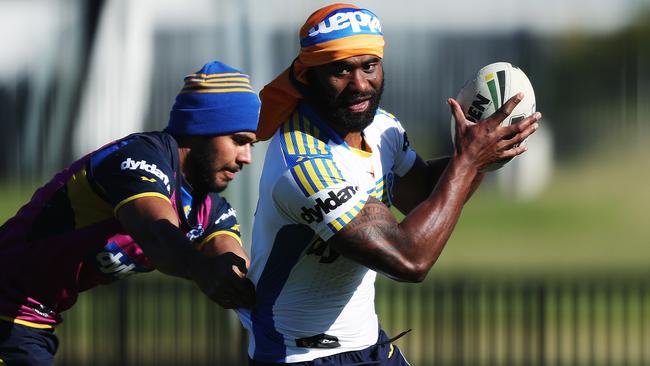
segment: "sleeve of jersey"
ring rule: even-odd
[[[170,201],[173,183],[173,172],[169,160],[168,154],[152,144],[136,139],[136,140],[114,151],[97,163],[92,173],[92,181],[113,206],[115,212],[125,204],[135,199],[148,196],[157,197]]]
[[[325,241],[339,231],[352,220],[361,210],[368,199],[369,193],[345,180],[330,157],[306,160],[288,169],[275,184],[272,191],[273,197],[276,207],[295,223],[308,225],[312,229]]]
[[[388,135],[394,140],[390,143],[396,150],[394,163],[392,171],[399,176],[403,176],[410,170],[414,163],[417,155],[410,145],[406,132],[400,123],[396,120],[397,123],[391,128],[391,134]]]
[[[240,230],[240,226],[238,222],[236,210],[224,199],[216,195],[211,195],[212,199],[212,206],[214,211],[210,216],[211,221],[207,226],[205,231],[195,242],[199,251],[207,242],[216,237],[222,235],[226,235],[233,238],[242,245]]]

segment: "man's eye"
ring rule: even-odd
[[[245,138],[235,136],[234,138],[233,136],[233,140],[236,144],[240,145],[244,145],[250,142],[250,140]]]
[[[349,74],[350,71],[347,69],[338,69],[336,70],[335,71],[335,75],[340,76],[344,76],[348,74]]]
[[[365,64],[363,68],[364,72],[374,72],[377,66],[376,64]]]

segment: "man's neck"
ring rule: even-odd
[[[361,150],[363,150],[364,143],[363,142],[363,134],[359,132],[350,132],[343,136],[342,137],[344,140],[350,147],[355,148]]]
[[[350,147],[362,150],[365,145],[363,141],[363,132],[350,132],[345,130],[345,128],[331,121],[323,115],[316,106],[311,103],[307,103],[309,107],[318,117],[322,122],[326,124],[344,140]]]
[[[178,147],[178,153],[179,159],[180,171],[183,175],[186,179],[187,177],[186,166],[185,162],[190,149],[189,147]]]
[[[352,132],[346,131],[341,127],[328,121],[326,123],[347,143],[350,147],[362,150],[364,145],[363,140],[363,132]]]

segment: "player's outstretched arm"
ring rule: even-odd
[[[179,223],[173,207],[166,201],[157,197],[142,197],[127,203],[117,211],[117,217],[124,228],[140,246],[157,269],[166,274],[194,280],[205,294],[223,307],[229,308],[252,305],[254,301],[254,289],[250,280],[242,277],[247,270],[245,253],[234,248],[233,240],[215,238],[207,247],[215,256],[210,257],[196,250],[178,227]]]
[[[466,120],[457,102],[450,98],[449,103],[456,120],[457,137],[456,149],[429,196],[412,210],[401,223],[397,223],[389,209],[379,201],[371,198],[355,218],[329,240],[331,247],[343,255],[398,280],[417,282],[422,281],[440,254],[458,220],[463,205],[475,187],[475,182],[482,168],[493,162],[523,153],[526,149],[522,146],[512,148],[513,144],[521,142],[537,129],[537,121],[541,116],[538,112],[517,124],[505,127],[498,126],[524,96],[519,94],[508,101],[499,111],[489,118],[478,123],[473,123]]]
[[[208,241],[200,250],[205,256],[205,265],[193,266],[192,270],[197,273],[192,274],[201,290],[210,298],[225,308],[252,307],[255,303],[255,292],[253,283],[245,277],[250,263],[249,258],[239,241],[228,235],[218,235]]]

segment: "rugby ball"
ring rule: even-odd
[[[522,70],[506,62],[496,62],[488,65],[480,69],[474,78],[467,81],[456,98],[468,120],[473,122],[477,122],[486,119],[498,110],[506,101],[519,92],[524,92],[524,97],[511,113],[500,125],[505,126],[518,122],[534,113],[536,109],[536,102],[534,90],[528,78]],[[482,171],[492,171],[500,168],[513,159],[506,159],[489,165]],[[452,142],[455,142],[455,122],[452,115],[451,124]]]

